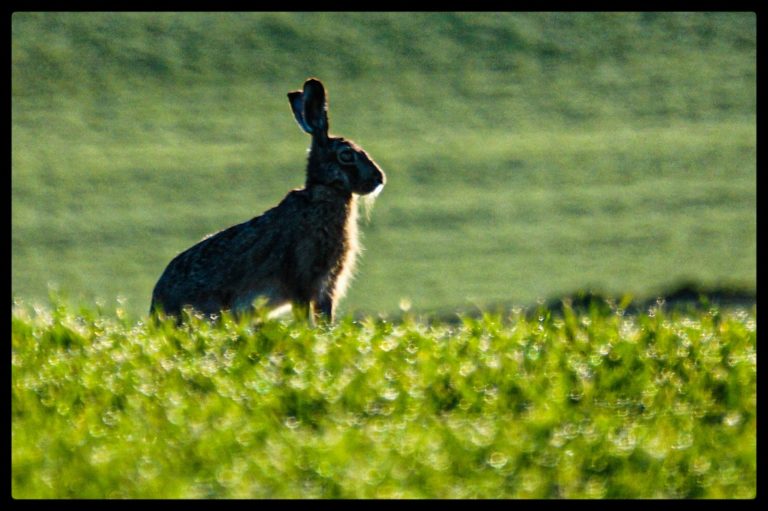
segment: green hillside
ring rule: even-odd
[[[311,76],[321,77],[330,92],[331,130],[358,141],[388,173],[388,184],[362,228],[366,250],[341,312],[392,312],[407,298],[415,310],[466,308],[498,302],[525,304],[587,286],[617,293],[650,294],[681,280],[756,286],[756,16],[751,13],[122,13],[15,13],[12,22],[12,291],[28,301],[45,300],[51,283],[75,300],[112,302],[120,295],[134,315],[146,312],[152,287],[169,259],[207,234],[254,216],[275,205],[289,189],[301,186],[308,138],[295,125],[285,95]]]

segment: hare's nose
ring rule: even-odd
[[[378,196],[379,193],[383,190],[386,180],[383,173],[374,178],[373,182],[373,186],[371,194],[374,197]]]
[[[376,197],[380,194],[384,187],[384,183],[379,182],[373,189],[370,193],[371,197]]]

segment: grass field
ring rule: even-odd
[[[125,320],[125,310],[34,309],[19,302],[14,308],[12,326],[12,491],[15,498],[753,498],[756,494],[756,317],[754,308],[671,313],[657,307],[630,317],[616,308],[554,315],[544,308],[529,318],[519,312],[462,319],[459,324],[425,323],[406,316],[402,321],[345,321],[327,330],[283,322],[237,323],[225,318],[219,325],[193,321],[180,330],[169,324],[154,326]]]
[[[681,280],[754,288],[756,265],[755,15],[748,13],[501,13],[329,13],[173,14],[15,13],[12,20],[12,287],[15,297],[45,302],[50,283],[80,302],[113,304],[120,295],[131,315],[145,314],[153,285],[170,258],[207,234],[254,216],[275,205],[290,188],[301,186],[307,138],[294,123],[284,94],[312,74],[324,80],[330,92],[331,130],[360,142],[388,173],[388,184],[363,230],[366,251],[341,313],[395,312],[401,299],[409,298],[415,310],[465,310],[499,302],[525,304],[590,286],[611,293],[652,294]]]

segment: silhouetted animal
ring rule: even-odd
[[[170,262],[154,288],[150,313],[161,312],[178,317],[182,309],[188,306],[208,316],[227,309],[236,314],[250,309],[257,297],[265,297],[270,308],[288,304],[312,318],[320,315],[332,321],[337,302],[344,294],[359,251],[357,229],[357,195],[378,194],[385,182],[385,174],[363,149],[350,140],[328,135],[327,93],[319,80],[310,77],[303,85],[303,90],[288,93],[289,102],[298,125],[312,137],[307,166],[305,188],[290,191],[277,206],[252,219],[209,236],[177,256]]]

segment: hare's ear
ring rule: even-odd
[[[314,138],[323,144],[327,140],[328,132],[327,100],[325,90],[321,82],[315,78],[310,78],[304,83],[302,100],[303,104],[303,118]]]
[[[289,101],[295,118],[300,127],[307,133],[312,133],[312,129],[305,120],[304,115],[304,110],[303,91],[293,91],[288,93]]]

